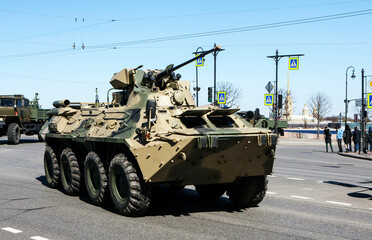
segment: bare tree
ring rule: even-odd
[[[226,92],[226,104],[224,104],[228,107],[237,106],[242,94],[240,88],[236,87],[230,82],[219,82],[217,88],[219,93],[220,92]]]
[[[325,115],[329,113],[331,108],[331,103],[329,98],[327,94],[322,92],[317,92],[317,93],[313,95],[310,99],[308,104],[311,112],[314,118],[316,118],[317,122],[317,137],[319,140],[319,129],[320,123],[325,116]]]

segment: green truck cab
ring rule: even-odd
[[[30,135],[38,134],[42,125],[48,118],[46,113],[48,110],[44,109],[40,109],[37,96],[38,96],[37,92],[33,101],[31,101],[20,94],[10,95],[0,95],[0,136],[4,136],[7,135],[9,144],[18,144],[20,139],[21,134]],[[40,136],[39,135],[39,140],[42,140]]]

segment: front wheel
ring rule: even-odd
[[[60,174],[60,170],[56,156],[54,151],[50,146],[46,146],[44,154],[44,169],[47,183],[49,187],[53,188],[57,188],[58,184],[59,184]]]
[[[236,183],[231,184],[227,190],[227,194],[232,202],[239,206],[244,207],[251,207],[256,206],[262,201],[265,196],[267,189],[268,179],[267,181],[267,176],[253,176],[251,177],[243,177]]]
[[[8,142],[11,144],[18,144],[20,140],[20,134],[21,136],[20,129],[20,128],[18,124],[16,123],[11,123],[8,127],[7,134],[8,138]]]
[[[141,183],[137,173],[136,169],[133,165],[127,158],[124,154],[117,154],[112,160],[110,164],[109,171],[109,182],[110,194],[114,205],[118,211],[122,214],[126,216],[139,216],[144,214],[149,207],[150,203],[151,195],[151,188],[144,183]]]

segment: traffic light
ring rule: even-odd
[[[280,95],[282,94],[278,95],[278,109],[282,109],[282,95]]]
[[[208,102],[212,102],[212,87],[208,87]]]

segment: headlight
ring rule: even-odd
[[[4,119],[1,117],[0,118],[0,122],[3,122]]]

